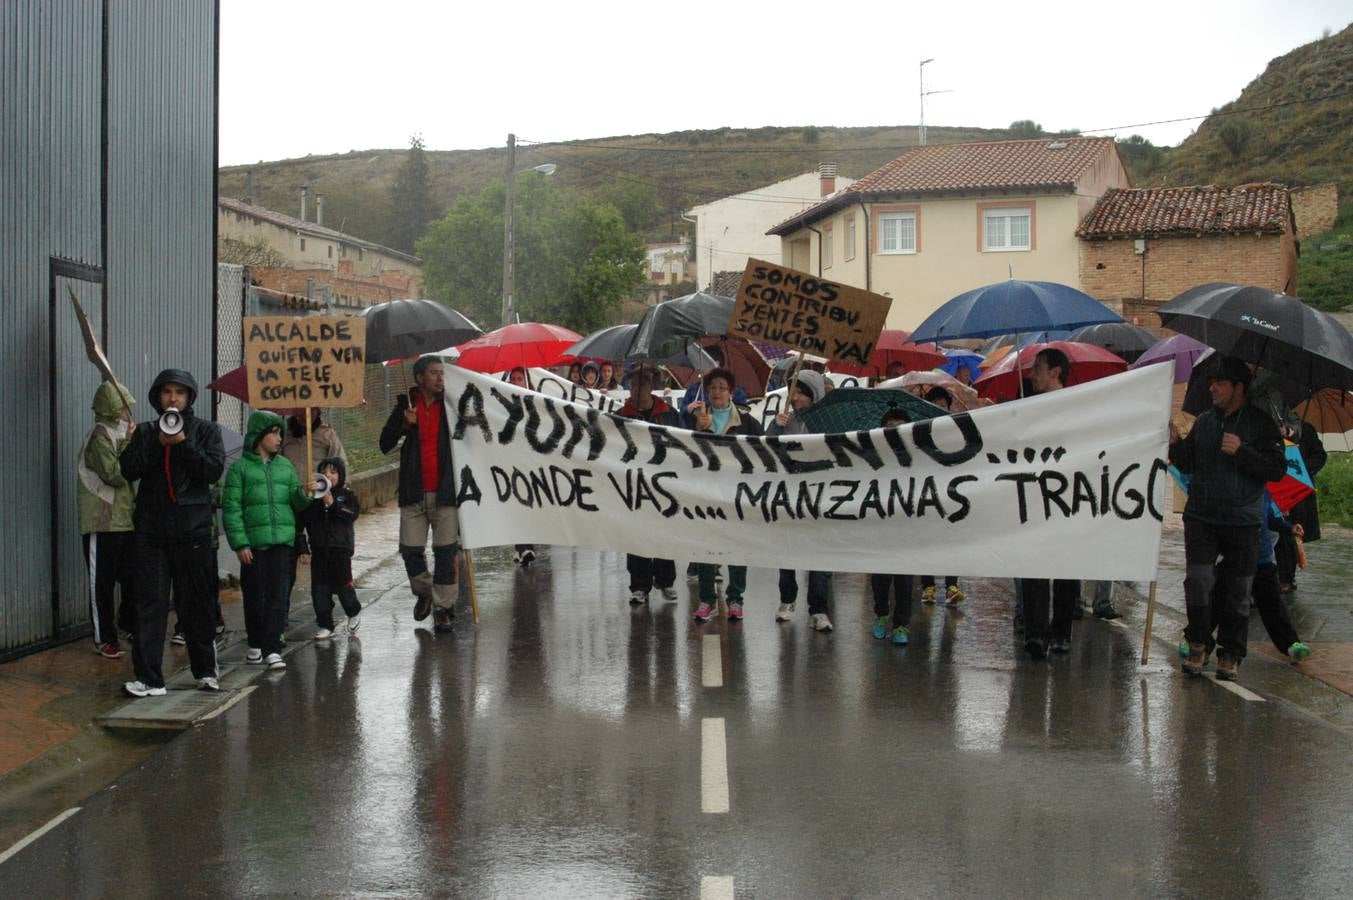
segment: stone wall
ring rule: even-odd
[[[1103,301],[1145,300],[1163,302],[1196,285],[1218,281],[1257,285],[1280,291],[1293,289],[1296,265],[1295,247],[1290,234],[1264,235],[1243,234],[1144,239],[1145,253],[1137,253],[1134,239],[1080,241],[1080,271],[1081,289]],[[1132,321],[1128,311],[1129,304],[1124,303],[1124,317]]]
[[[1304,187],[1291,189],[1290,194],[1298,239],[1321,234],[1333,229],[1337,221],[1339,200],[1337,183],[1326,183]]]

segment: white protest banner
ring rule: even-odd
[[[1153,366],[1040,396],[928,422],[864,432],[772,438],[714,435],[649,425],[524,390],[452,366],[445,376],[462,532],[468,548],[530,542],[639,553],[661,552],[683,560],[856,572],[947,572],[961,575],[1152,580],[1156,574],[1166,473],[1165,455],[1172,370]]]

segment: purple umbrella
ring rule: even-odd
[[[1198,361],[1212,351],[1210,347],[1186,335],[1178,334],[1159,341],[1146,350],[1129,368],[1134,369],[1161,362],[1174,361],[1174,384],[1188,382],[1193,368]]]

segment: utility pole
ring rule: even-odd
[[[918,142],[920,146],[927,146],[927,134],[925,122],[924,106],[926,97],[933,94],[953,92],[950,89],[926,91],[924,83],[924,65],[934,61],[932,57],[921,61],[918,68],[919,80],[920,117],[918,129]]]
[[[515,190],[515,160],[516,144],[515,134],[509,133],[507,141],[507,162],[505,180],[504,262],[502,290],[502,325],[511,324],[513,312],[514,250],[514,230],[513,226]]]

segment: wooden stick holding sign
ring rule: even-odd
[[[92,326],[73,289],[68,286],[68,291],[77,319],[85,346],[87,357],[100,371],[103,380],[113,383],[115,387],[121,387],[114,373],[93,332]],[[129,423],[134,425],[136,420],[122,390],[117,390]]]
[[[1157,593],[1157,581],[1152,581],[1150,585],[1147,606],[1142,651],[1139,663],[1144,666],[1148,663],[1153,620]]]
[[[727,331],[728,337],[739,337],[843,362],[863,365],[867,363],[878,341],[892,303],[891,298],[762,260],[750,259],[745,269]]]

